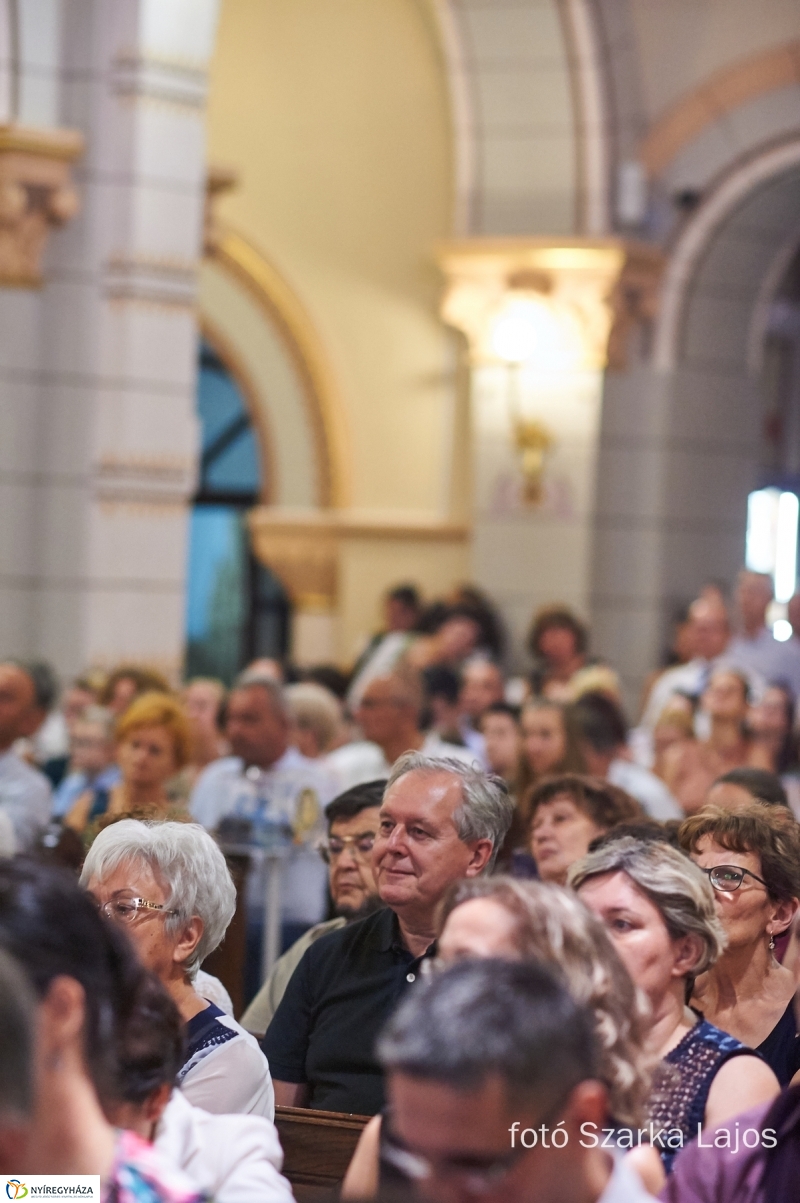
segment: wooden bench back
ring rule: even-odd
[[[335,1197],[343,1179],[361,1133],[369,1118],[357,1115],[278,1106],[276,1110],[275,1121],[284,1154],[283,1173],[292,1185],[298,1203],[322,1203]]]

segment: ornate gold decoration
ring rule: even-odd
[[[436,256],[447,282],[441,308],[443,320],[466,334],[472,363],[499,362],[491,346],[493,322],[510,295],[531,296],[547,306],[556,320],[579,332],[581,346],[576,369],[624,368],[627,336],[633,323],[652,317],[656,310],[658,285],[665,261],[661,251],[647,244],[618,238],[560,240],[559,239],[474,239],[440,246]]]
[[[545,424],[535,419],[519,418],[514,424],[514,435],[516,447],[520,456],[523,479],[523,501],[529,505],[536,505],[542,500],[544,470],[546,457],[555,440]]]
[[[76,215],[80,200],[70,181],[70,163],[82,153],[85,141],[79,132],[65,129],[43,129],[13,125],[0,126],[0,286],[37,287],[42,283],[40,263],[50,229],[64,224]]]
[[[216,216],[216,204],[220,196],[235,189],[239,182],[238,171],[217,165],[209,165],[206,178],[204,216],[204,254],[212,256],[219,248],[224,232]]]
[[[339,561],[343,544],[351,540],[372,539],[416,541],[465,542],[469,537],[469,529],[463,525],[425,521],[391,520],[356,511],[306,510],[261,506],[249,511],[248,522],[254,554],[279,577],[299,609],[321,612],[335,608],[339,582]]]

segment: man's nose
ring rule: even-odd
[[[405,846],[407,835],[405,826],[401,824],[397,824],[393,828],[387,840],[388,847],[392,850],[396,850]]]

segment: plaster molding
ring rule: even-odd
[[[553,311],[569,319],[581,332],[583,369],[625,368],[627,335],[634,324],[653,318],[657,310],[659,282],[665,260],[659,249],[647,244],[618,238],[561,240],[539,239],[478,239],[444,245],[437,251],[437,260],[447,282],[441,309],[443,320],[466,334],[473,364],[495,361],[489,344],[493,318],[510,294],[542,297]]]
[[[91,476],[91,487],[95,499],[104,505],[119,504],[160,508],[185,507],[194,492],[197,468],[195,462],[176,456],[159,457],[131,456],[122,457],[105,456],[94,464]]]
[[[84,137],[75,130],[28,127],[13,125],[0,126],[0,287],[37,287],[42,284],[41,261],[50,231],[68,222],[78,211],[79,199],[70,179],[70,165],[84,150]]]
[[[589,0],[557,0],[563,26],[573,95],[577,159],[577,207],[578,229],[589,236],[602,236],[610,229],[610,180],[608,118],[603,67],[600,51],[600,40]]]
[[[660,176],[683,148],[700,134],[705,127],[720,119],[735,108],[767,92],[794,84],[800,84],[800,39],[734,63],[713,74],[710,78],[683,96],[658,119],[653,124],[641,143],[640,158],[651,178]]]
[[[105,265],[104,291],[110,300],[134,302],[178,308],[194,311],[197,297],[197,264],[191,260],[169,259],[139,255],[119,255],[111,258]]]
[[[112,66],[111,81],[112,91],[122,97],[150,100],[174,107],[200,112],[205,109],[208,90],[208,75],[205,69],[191,62],[133,53],[119,55]]]
[[[466,543],[471,535],[469,526],[400,514],[390,515],[367,511],[347,510],[296,510],[288,508],[259,506],[249,512],[248,521],[254,553],[278,575],[295,603],[302,609],[330,609],[335,607],[339,583],[339,565],[343,548],[348,542],[368,540],[415,542]]]

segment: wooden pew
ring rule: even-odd
[[[359,1115],[278,1106],[274,1117],[284,1154],[283,1173],[291,1184],[298,1203],[329,1203],[338,1196],[338,1191],[361,1133],[369,1118]]]

